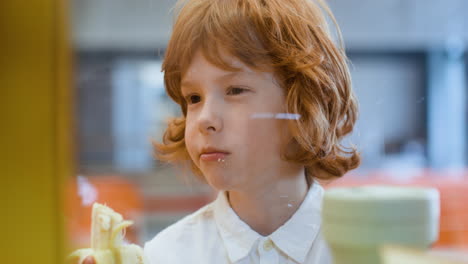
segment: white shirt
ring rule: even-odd
[[[145,256],[150,264],[185,264],[189,263],[220,264],[227,263],[231,264],[264,263],[272,264],[281,263],[288,263],[327,264],[331,263],[330,253],[320,233],[321,215],[321,205],[324,189],[315,181],[299,208],[287,222],[271,234],[265,237],[253,230],[244,222],[240,219],[230,206],[226,196],[226,192],[220,192],[216,200],[184,218],[160,232],[150,241],[146,243],[144,248]]]

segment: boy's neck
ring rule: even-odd
[[[294,175],[290,175],[283,177],[258,191],[252,192],[229,191],[227,194],[230,205],[239,217],[255,231],[263,236],[268,236],[289,220],[298,209],[302,203],[308,191],[308,187],[304,169]]]

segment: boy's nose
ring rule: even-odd
[[[222,121],[220,109],[217,109],[213,104],[209,104],[205,103],[199,117],[198,123],[200,132],[204,134],[208,134],[218,132],[218,133],[222,130],[223,126],[223,121]]]

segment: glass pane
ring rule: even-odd
[[[67,229],[73,249],[90,247],[91,206],[95,202],[106,204],[135,223],[126,231],[126,240],[142,246],[167,227],[215,200],[221,191],[227,190],[239,195],[251,186],[259,187],[257,198],[267,203],[270,183],[282,168],[286,175],[299,168],[296,163],[287,168],[278,157],[279,148],[291,134],[290,128],[306,120],[306,116],[279,107],[278,98],[286,98],[275,87],[286,87],[294,79],[282,79],[265,69],[246,66],[251,57],[226,56],[251,75],[236,75],[230,79],[214,78],[226,70],[209,64],[209,56],[225,56],[212,46],[203,60],[193,52],[192,64],[178,65],[185,70],[180,78],[187,83],[182,93],[189,104],[184,135],[190,135],[184,142],[193,147],[187,162],[204,146],[226,147],[232,152],[225,155],[207,155],[197,163],[206,183],[199,179],[190,165],[171,164],[156,159],[153,143],[161,143],[171,118],[184,116],[182,109],[167,93],[162,68],[172,31],[175,1],[72,0],[72,27],[75,61],[77,176],[67,185]],[[359,114],[351,132],[341,139],[345,147],[356,146],[362,160],[358,168],[346,171],[345,175],[332,180],[322,180],[311,168],[307,173],[325,189],[376,184],[435,187],[441,194],[441,222],[435,247],[468,247],[467,207],[459,202],[466,196],[467,186],[467,75],[465,11],[468,7],[465,2],[454,0],[421,5],[419,1],[400,2],[390,1],[360,1],[330,1],[330,6],[343,33],[353,92],[357,98]],[[333,89],[326,85],[312,95],[325,110],[333,107],[323,101],[333,97]],[[317,155],[329,155],[329,145],[317,145]],[[268,209],[258,210],[268,215],[282,206],[278,203]],[[316,138],[309,135],[312,141],[299,143],[314,150]],[[310,107],[304,103],[306,94],[298,102],[298,109]],[[297,210],[303,200],[285,204]],[[310,125],[294,135],[317,130]],[[272,233],[260,228],[255,231],[265,236]],[[324,110],[324,120],[334,114]],[[337,132],[328,127],[327,137]],[[321,111],[305,110],[315,114],[317,119]],[[240,216],[242,210],[230,204]],[[301,175],[306,173],[301,164]],[[326,172],[334,171],[331,165]],[[321,63],[331,63],[325,58]]]

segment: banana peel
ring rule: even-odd
[[[68,263],[83,263],[84,259],[89,256],[93,256],[96,264],[148,264],[144,257],[143,250],[141,247],[135,244],[126,244],[124,241],[124,230],[134,223],[131,221],[124,220],[122,216],[108,207],[98,203],[94,203],[92,210],[91,239],[91,248],[79,249],[75,251],[68,256]]]

